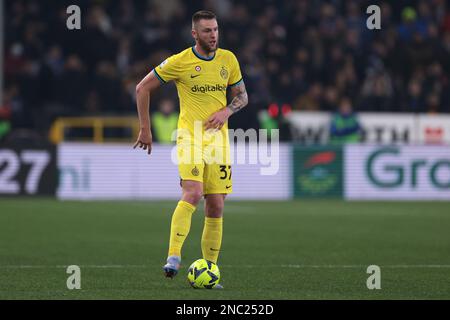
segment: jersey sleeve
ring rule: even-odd
[[[161,83],[165,83],[173,80],[177,80],[179,76],[180,72],[180,70],[178,60],[179,60],[177,55],[174,55],[165,60],[159,65],[153,69],[154,72],[157,77],[160,81]]]
[[[233,53],[232,56],[230,68],[230,76],[228,82],[228,86],[231,87],[235,86],[239,84],[243,81],[243,79],[240,68],[239,63],[235,55]]]

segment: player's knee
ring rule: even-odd
[[[206,204],[206,215],[209,217],[213,217],[217,218],[222,217],[222,216],[224,205],[223,201],[207,201]]]
[[[195,206],[197,206],[201,199],[203,195],[203,194],[202,190],[190,190],[183,193],[183,200],[190,203]]]

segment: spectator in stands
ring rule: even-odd
[[[402,11],[402,17],[403,23],[399,26],[398,31],[400,39],[407,42],[412,40],[414,33],[418,33],[423,36],[425,36],[427,32],[427,26],[425,20],[418,20],[416,10],[412,7],[405,7]]]
[[[322,85],[318,82],[314,82],[316,83],[311,84],[306,93],[302,95],[295,101],[294,106],[294,110],[305,111],[319,111],[321,108],[322,91],[323,93]]]
[[[375,63],[375,66],[368,68],[367,76],[362,87],[362,98],[360,111],[377,111],[386,112],[393,109],[392,101],[393,89],[393,85],[391,77],[382,64]]]
[[[55,89],[54,89],[56,101],[61,105],[61,112],[65,115],[73,115],[81,113],[82,111],[81,107],[83,106],[85,100],[87,87],[89,78],[88,77],[87,71],[80,57],[76,55],[70,55],[65,62],[64,69],[63,71],[55,83]]]
[[[406,107],[403,111],[408,112],[412,112],[416,113],[425,111],[425,103],[423,97],[423,88],[422,84],[419,79],[415,78],[413,78],[409,83],[407,90],[408,90],[407,95],[407,102]]]
[[[334,111],[334,110],[338,104],[339,94],[339,93],[336,87],[332,86],[328,86],[324,91],[324,95],[323,110],[330,111]]]
[[[430,114],[437,114],[440,110],[440,98],[438,94],[436,93],[432,93],[428,95],[426,101],[427,105],[426,106],[426,111]]]
[[[165,98],[161,100],[159,106],[158,111],[154,112],[151,118],[152,124],[152,129],[156,139],[159,143],[164,144],[169,144],[173,143],[172,136],[173,132],[177,129],[178,113],[176,112],[175,103],[172,99]]]
[[[119,79],[115,65],[107,61],[103,61],[97,64],[96,72],[93,78],[93,84],[94,92],[97,92],[100,104],[100,111],[104,114],[113,113],[120,114],[122,110],[122,106],[120,105],[121,89],[122,91],[121,83]]]
[[[360,141],[360,126],[356,115],[353,110],[350,98],[344,96],[340,99],[338,111],[333,115],[330,126],[330,143],[334,144],[338,144],[355,143]]]

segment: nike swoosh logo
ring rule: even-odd
[[[200,76],[200,74],[198,75],[193,75],[189,76],[192,78],[190,79],[195,78],[199,76]]]
[[[226,189],[229,189],[233,186],[226,186]]]
[[[185,236],[185,235],[177,233],[177,236]]]
[[[211,251],[219,251],[221,250],[210,248]]]

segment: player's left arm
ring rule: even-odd
[[[248,103],[248,96],[245,85],[244,81],[241,81],[240,83],[232,87],[230,93],[232,100],[230,104],[226,107],[213,114],[208,120],[206,124],[205,129],[221,129],[230,116],[244,108]]]
[[[248,102],[248,96],[245,85],[244,81],[241,81],[240,83],[232,87],[231,88],[231,96],[232,100],[230,104],[225,108],[231,112],[230,116],[231,115],[239,111],[246,106],[247,106]]]

